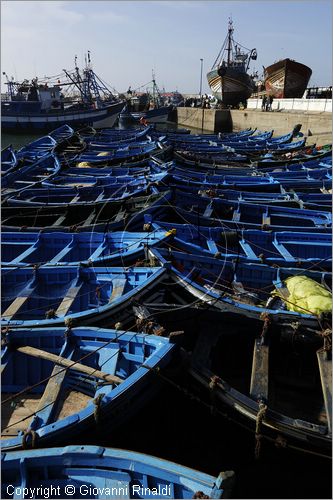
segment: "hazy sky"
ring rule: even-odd
[[[166,1],[26,1],[1,0],[1,70],[18,79],[49,76],[61,73],[63,68],[70,69],[74,68],[74,56],[78,55],[78,65],[83,66],[85,51],[90,50],[95,72],[112,87],[119,91],[124,91],[131,85],[132,89],[151,81],[153,68],[159,87],[169,91],[176,90],[186,93],[198,93],[200,88],[201,57],[203,61],[203,92],[209,92],[206,76],[219,51],[227,32],[228,18],[231,14],[234,22],[234,38],[247,48],[257,48],[258,60],[251,63],[251,68],[261,73],[262,67],[287,57],[310,66],[313,71],[310,85],[331,85],[332,63],[332,17],[330,0],[268,1],[225,1],[221,0],[209,1]]]

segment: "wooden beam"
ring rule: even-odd
[[[324,400],[325,408],[327,416],[328,428],[331,433],[332,427],[332,360],[328,358],[327,352],[320,350],[317,352],[317,356],[320,374],[321,381]]]
[[[74,301],[78,295],[80,290],[83,285],[83,282],[79,285],[74,287],[72,287],[68,290],[67,294],[63,299],[56,311],[56,315],[61,317],[65,316],[68,312]]]
[[[113,287],[111,295],[109,299],[109,303],[110,302],[118,298],[123,294],[127,281],[127,279],[125,278],[116,278],[112,280],[112,283]]]
[[[251,379],[250,388],[250,396],[257,400],[261,399],[267,402],[268,398],[268,390],[269,378],[268,374],[269,368],[269,346],[262,343],[262,339],[256,338],[254,345],[253,358]]]
[[[16,297],[14,300],[4,312],[1,317],[5,319],[5,320],[10,321],[12,318],[19,310],[29,298],[29,295],[26,296]]]
[[[94,368],[86,366],[80,363],[75,363],[71,360],[62,357],[30,346],[16,347],[17,351],[27,355],[50,361],[60,366],[67,368],[71,368],[82,373],[96,377],[110,383],[114,383],[119,384],[124,381],[120,377],[108,374],[99,370],[95,370]]]
[[[62,367],[58,366],[54,366],[51,376],[44,390],[44,392],[38,403],[36,413],[40,412],[40,417],[44,420],[44,425],[47,424],[52,412],[54,406],[62,389],[62,384],[67,373],[67,371],[62,369]]]

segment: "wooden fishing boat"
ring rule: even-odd
[[[217,226],[222,229],[229,230],[256,229],[274,231],[318,232],[329,232],[333,221],[329,212],[283,207],[278,207],[270,205],[258,204],[224,200],[219,198],[210,198],[196,195],[177,190],[174,192],[173,205],[170,209],[181,221],[202,226]]]
[[[171,201],[171,191],[165,191],[160,193],[134,197],[102,204],[81,205],[79,211],[74,203],[63,206],[33,207],[24,206],[8,207],[2,207],[2,232],[8,231],[41,232],[52,232],[56,231],[65,232],[106,232],[124,229],[142,229],[145,214],[151,213],[155,215],[164,211]]]
[[[122,175],[122,173],[114,172],[114,174],[92,176],[84,175],[75,175],[67,173],[66,175],[58,175],[50,180],[42,181],[41,185],[49,190],[53,188],[61,188],[73,187],[77,188],[86,187],[95,187],[119,185],[123,184],[130,185],[137,185],[148,182],[155,183],[166,183],[168,176],[167,169],[158,169],[161,171],[152,173],[154,169],[148,169],[148,168],[140,173],[133,173],[129,172],[128,174]]]
[[[152,494],[157,498],[165,497],[182,499],[191,498],[201,492],[209,498],[229,498],[234,482],[234,471],[221,472],[217,477],[212,476],[166,460],[145,454],[126,450],[93,446],[67,446],[63,448],[36,450],[29,450],[4,454],[2,460],[3,482],[2,488],[4,493],[1,498],[10,498],[6,495],[8,488],[10,493],[14,490],[14,484],[18,488],[32,488],[35,483],[35,471],[40,469],[39,483],[45,487],[50,484],[50,479],[52,475],[52,485],[61,498],[66,498],[65,484],[72,485],[75,490],[74,499],[80,494],[80,487],[83,494],[93,492],[94,498],[124,498],[152,498]],[[25,462],[24,472],[20,466],[21,460]]]
[[[2,267],[2,325],[13,327],[50,327],[64,325],[69,318],[75,324],[88,325],[103,321],[112,316],[113,322],[125,320],[131,299],[149,294],[154,287],[163,279],[165,272],[164,267],[115,267],[65,266],[50,266],[44,267],[26,267],[20,268]]]
[[[219,227],[198,227],[194,225],[169,223],[161,221],[152,222],[153,229],[162,230],[171,234],[173,247],[181,249],[192,254],[205,255],[223,260],[227,259],[245,262],[262,263],[270,265],[276,264],[282,267],[294,267],[332,270],[332,254],[331,235],[326,233],[269,232],[252,230],[223,232]],[[8,244],[6,240],[6,234],[4,234],[5,251]]]
[[[95,427],[97,423],[107,425],[108,432],[134,414],[158,389],[158,380],[152,370],[163,368],[170,362],[175,351],[175,345],[166,338],[126,331],[94,328],[51,328],[20,329],[6,334],[2,354],[2,452],[23,448],[52,446],[67,443],[74,435]]]
[[[1,150],[1,175],[5,174],[10,172],[16,168],[18,164],[18,160],[16,156],[15,150],[13,149],[12,145],[10,145],[5,148]]]
[[[249,135],[243,135],[231,134],[227,136],[220,134],[192,134],[188,136],[176,135],[178,136],[170,135],[165,136],[169,142],[176,145],[182,144],[197,145],[212,144],[220,145],[232,143],[239,143],[247,145],[259,144],[263,142],[277,143],[290,142],[293,132],[272,138],[274,130],[267,131]]]
[[[47,134],[55,140],[56,140],[57,144],[61,143],[66,140],[69,140],[75,133],[74,129],[68,125],[66,124],[55,129]]]
[[[296,151],[304,147],[306,139],[305,138],[289,143],[283,144],[266,141],[258,142],[258,143],[247,141],[242,141],[222,143],[218,144],[219,143],[179,143],[173,146],[178,151],[188,151],[213,155],[220,155],[226,153],[251,153],[262,154],[268,151],[272,152],[279,151],[279,152],[284,151],[291,152]]]
[[[249,327],[248,321],[234,323],[218,319],[218,314],[198,318],[198,326],[201,330],[191,358],[192,362],[189,371],[193,378],[193,388],[199,384],[206,388],[208,402],[214,401],[214,410],[222,413],[253,432],[256,456],[266,456],[266,453],[301,452],[312,453],[316,456],[331,458],[332,423],[331,395],[332,391],[332,369],[331,352],[324,347],[320,328],[307,333],[304,329],[292,330],[289,335],[284,329],[277,329],[271,324],[263,335],[262,325]]]
[[[118,176],[135,176],[154,174],[160,173],[171,169],[173,162],[163,162],[150,159],[146,159],[138,163],[138,165],[112,166],[89,166],[89,164],[79,166],[69,167],[62,171],[62,175],[67,176],[89,176],[97,178],[101,177]]]
[[[109,202],[120,201],[150,193],[155,194],[159,192],[156,186],[144,178],[133,179],[129,182],[126,178],[123,180],[116,179],[113,184],[111,180],[107,180],[108,184],[96,183],[92,186],[74,187],[67,187],[47,186],[40,188],[27,188],[7,198],[5,203],[9,206],[20,206],[43,207],[52,206],[57,207],[73,205],[77,208],[83,206],[90,206],[99,207]],[[161,174],[161,180],[168,174]]]
[[[317,313],[304,309],[304,313],[287,309],[288,301],[284,302],[280,297],[275,301],[272,297],[271,293],[278,289],[280,294],[284,293],[286,279],[293,276],[308,277],[322,285],[326,290],[331,288],[331,273],[327,272],[312,271],[296,268],[282,268],[259,264],[245,263],[240,260],[226,260],[195,254],[191,254],[170,249],[155,248],[149,250],[154,262],[159,261],[160,265],[169,266],[171,276],[174,281],[190,293],[198,304],[203,303],[216,309],[225,314],[239,315],[254,319],[263,321],[267,318],[277,324],[297,322],[301,325],[313,328],[319,328],[320,322]],[[303,307],[298,309],[303,311]]]
[[[1,177],[1,188],[2,199],[4,200],[8,197],[40,184],[44,180],[49,179],[57,175],[61,169],[61,165],[57,157],[51,153],[40,158],[34,162],[25,164],[11,172],[8,172]]]
[[[75,159],[78,156],[85,150],[87,146],[84,140],[80,137],[78,133],[75,133],[67,138],[65,137],[54,147],[53,151],[57,156],[63,165],[66,166],[72,163]]]
[[[56,145],[57,145],[57,141],[53,137],[46,135],[35,140],[21,148],[16,152],[18,159],[22,159],[26,160],[35,161],[42,157],[51,153]]]
[[[230,106],[237,106],[241,103],[245,104],[247,100],[254,91],[255,87],[254,80],[248,73],[250,61],[257,58],[257,54],[256,49],[249,50],[244,48],[240,49],[241,45],[234,41],[233,36],[233,27],[232,20],[229,18],[228,33],[225,39],[217,57],[210,71],[207,75],[208,83],[215,98],[224,104]]]
[[[298,208],[321,211],[330,211],[332,208],[332,196],[327,193],[312,191],[314,192],[294,192],[293,190],[287,191],[281,186],[281,192],[276,193],[267,192],[239,191],[232,189],[226,189],[222,186],[218,187],[199,186],[196,182],[189,185],[169,183],[169,188],[183,191],[197,195],[207,197],[215,197],[232,201],[236,201],[285,207]]]
[[[106,163],[110,164],[115,163],[119,163],[122,161],[128,160],[132,161],[147,158],[157,150],[157,144],[151,142],[143,145],[131,144],[121,147],[107,149],[105,145],[104,151],[94,150],[96,151],[90,150],[86,151],[77,157],[77,163],[86,162],[95,164],[102,163]]]
[[[177,162],[193,168],[198,168],[208,170],[213,170],[226,169],[230,164],[234,168],[239,166],[242,168],[247,168],[252,167],[261,169],[270,167],[274,169],[277,167],[309,162],[319,160],[317,161],[330,159],[332,152],[331,144],[318,148],[305,148],[292,152],[270,152],[263,155],[258,155],[247,152],[246,154],[228,153],[229,156],[227,160],[224,155],[213,155],[182,150],[174,150],[174,157]]]
[[[57,266],[86,264],[97,265],[124,265],[132,264],[138,260],[145,258],[148,248],[158,245],[170,239],[173,231],[159,229],[148,232],[135,232],[123,231],[108,233],[97,232],[65,233],[56,232],[50,233],[32,233],[18,232],[14,233],[4,232],[2,236],[1,246],[2,266],[20,267],[32,265]]]
[[[308,191],[328,187],[332,180],[332,171],[331,167],[322,167],[315,169],[278,172],[271,172],[261,175],[256,175],[255,171],[250,175],[235,175],[208,173],[204,173],[175,168],[172,172],[172,178],[175,184],[193,186],[199,188],[222,188],[249,191],[281,192],[283,190],[287,190],[291,189]]]
[[[264,80],[266,93],[276,98],[302,98],[306,89],[313,70],[309,67],[288,58],[275,63],[265,68],[264,69]]]

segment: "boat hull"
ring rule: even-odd
[[[55,498],[59,495],[63,498],[70,498],[77,487],[76,498],[92,493],[94,498],[108,498],[112,499],[121,498],[150,498],[154,495],[158,498],[174,496],[181,499],[190,498],[198,491],[210,498],[228,498],[234,482],[234,471],[221,472],[217,478],[196,470],[150,455],[126,450],[93,446],[68,446],[64,448],[21,451],[17,453],[5,454],[2,459],[2,466],[4,481],[2,490],[4,498],[10,498],[15,483],[20,489],[32,490],[34,469],[43,470],[43,478],[47,478],[50,471],[57,471],[53,478],[52,486],[54,491],[49,498]],[[20,461],[24,461],[29,477],[28,484],[22,479],[20,468]],[[66,483],[72,485],[70,494],[66,494]]]
[[[285,59],[265,68],[264,75],[266,92],[276,98],[301,98],[306,90],[312,71],[308,66],[289,59]]]
[[[49,131],[66,124],[75,128],[79,127],[90,126],[99,127],[112,126],[115,122],[124,106],[124,102],[109,105],[104,108],[95,110],[77,110],[47,113],[12,113],[2,105],[2,114],[1,123],[3,132],[32,132]]]
[[[30,425],[35,433],[35,442],[37,447],[53,446],[59,444],[66,444],[74,435],[94,429],[97,422],[96,418],[94,397],[99,397],[101,402],[99,408],[98,425],[107,427],[110,432],[130,418],[150,400],[159,389],[159,383],[153,370],[163,368],[171,362],[176,348],[167,338],[151,336],[148,340],[146,335],[120,330],[101,329],[95,328],[76,328],[70,330],[71,346],[65,358],[71,361],[77,355],[86,354],[93,340],[93,349],[99,349],[100,355],[110,359],[111,349],[106,351],[108,345],[113,341],[115,347],[121,349],[125,346],[122,356],[126,357],[125,349],[128,344],[141,347],[149,344],[150,354],[141,357],[136,366],[129,360],[132,365],[128,370],[123,367],[123,360],[116,361],[116,365],[107,369],[105,362],[101,367],[99,361],[91,361],[89,366],[93,369],[104,368],[104,373],[112,375],[112,371],[124,380],[119,386],[103,386],[103,392],[88,385],[87,378],[83,380],[70,378],[71,374],[67,375],[68,385],[66,380],[61,384],[62,394],[70,394],[72,386],[82,395],[87,394],[86,406],[80,406],[80,400],[72,393],[75,399],[70,410],[62,413],[61,417],[54,421],[52,415],[45,414],[47,408],[37,409],[38,416],[33,416]],[[66,342],[63,327],[50,329],[24,330],[15,333],[14,345],[35,347],[55,348],[56,352],[66,353]],[[23,439],[15,425],[3,430],[2,451],[16,450],[31,446],[32,432]],[[1,357],[9,368],[3,374],[2,394],[11,395],[18,387],[10,372],[10,367],[16,364],[17,354],[5,349]],[[41,379],[47,392],[43,378],[50,366],[43,360],[43,367],[38,366],[30,357],[26,360],[31,376],[38,383]],[[11,413],[14,424],[18,418],[9,403],[7,407],[7,418]],[[18,386],[23,389],[30,383],[24,382]],[[61,404],[60,394],[54,404]],[[33,394],[28,388],[28,399]],[[12,342],[11,337],[7,336],[8,343]],[[8,425],[5,419],[3,425]],[[142,366],[146,361],[147,367]],[[53,373],[48,371],[49,376]]]
[[[127,112],[121,113],[119,119],[121,123],[125,123],[129,121],[131,122],[133,121],[138,122],[141,118],[145,120],[149,123],[164,123],[168,120],[168,116],[171,110],[172,110],[172,106],[149,110],[140,112]]]
[[[254,86],[253,81],[247,73],[241,73],[231,68],[220,68],[220,70],[214,69],[207,74],[208,83],[215,98],[224,104],[228,105],[235,106],[242,102],[246,101],[254,91]]]

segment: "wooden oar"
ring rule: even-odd
[[[88,375],[90,375],[103,380],[107,382],[119,384],[123,382],[122,378],[112,375],[108,374],[99,370],[95,370],[94,368],[86,366],[80,363],[77,363],[57,355],[29,346],[23,346],[21,347],[17,347],[16,350],[24,354],[43,359],[50,361],[56,364],[62,366],[66,368],[70,368]]]

